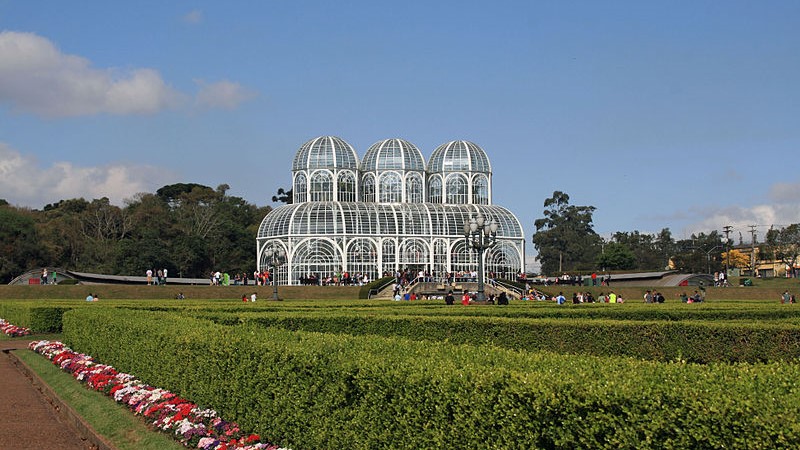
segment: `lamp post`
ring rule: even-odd
[[[476,301],[485,301],[484,284],[484,276],[483,257],[486,250],[496,245],[498,225],[493,219],[487,223],[485,217],[480,213],[476,216],[471,216],[469,220],[464,223],[464,235],[468,245],[477,250],[478,260],[478,289],[476,297]]]
[[[265,251],[265,255],[269,264],[272,268],[273,300],[280,300],[278,295],[277,274],[277,268],[286,263],[286,253],[283,248],[277,245],[274,245]]]
[[[711,249],[706,251],[703,247],[691,247],[691,249],[698,249],[706,253],[707,259],[707,273],[711,274],[710,273],[710,254],[715,250],[722,247],[722,245],[717,245],[712,248]]]

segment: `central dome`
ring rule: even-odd
[[[340,138],[333,136],[322,136],[310,140],[303,144],[296,154],[293,163],[292,170],[321,169],[319,168],[334,169],[358,169],[358,158],[356,153],[352,146]]]
[[[362,161],[362,171],[390,170],[409,170],[422,172],[426,169],[424,159],[420,151],[414,144],[402,139],[387,139],[375,143],[368,149]]]

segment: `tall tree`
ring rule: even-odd
[[[596,266],[603,270],[628,270],[635,269],[637,262],[635,254],[627,245],[616,242],[611,242],[603,248],[602,253],[597,256],[596,261]]]
[[[577,206],[569,204],[569,195],[560,191],[555,191],[552,197],[544,201],[544,218],[537,219],[534,224],[536,231],[532,239],[535,248],[537,249],[542,266],[542,272],[546,274],[557,274],[562,271],[591,270],[594,266],[595,258],[598,252],[601,239],[593,229],[592,220],[593,211],[597,208],[590,206]]]
[[[702,233],[691,235],[690,239],[681,240],[676,243],[677,250],[673,259],[673,263],[677,270],[688,273],[712,273],[721,270],[723,266],[721,255],[724,249],[723,240],[722,236],[715,230],[708,234]]]
[[[798,256],[800,256],[800,224],[796,223],[780,229],[780,230],[772,228],[768,231],[765,238],[766,248],[768,252],[772,253],[775,259],[780,261],[787,266],[787,270],[790,277],[797,277],[799,271],[794,267],[798,260]]]
[[[287,204],[293,204],[293,189],[286,190],[283,188],[279,188],[277,191],[277,195],[272,196],[272,202],[281,202]]]
[[[41,251],[38,241],[35,222],[30,211],[3,204],[0,208],[0,282],[7,283],[22,272],[36,267],[42,264]]]

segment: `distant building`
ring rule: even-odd
[[[257,237],[257,264],[260,271],[271,266],[270,255],[276,251],[285,256],[285,263],[278,266],[274,275],[278,283],[295,285],[312,276],[318,279],[345,272],[366,275],[371,280],[406,269],[415,274],[421,270],[439,279],[448,273],[477,271],[477,252],[466,244],[463,227],[470,218],[479,214],[498,223],[497,245],[485,252],[485,268],[499,278],[513,278],[524,269],[525,234],[519,220],[506,208],[492,204],[492,172],[489,160],[483,149],[468,141],[451,141],[436,148],[427,164],[416,145],[401,139],[387,139],[373,144],[360,162],[354,148],[337,136],[321,136],[308,141],[297,151],[292,165],[293,203],[275,208],[262,220]]]

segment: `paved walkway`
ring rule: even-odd
[[[51,403],[46,396],[35,387],[33,383],[14,363],[13,357],[3,351],[0,355],[0,449],[46,449],[81,450],[97,448],[91,441],[82,438],[77,429],[57,412],[57,406]],[[14,340],[12,341],[0,341],[0,350],[27,348],[28,340]]]

